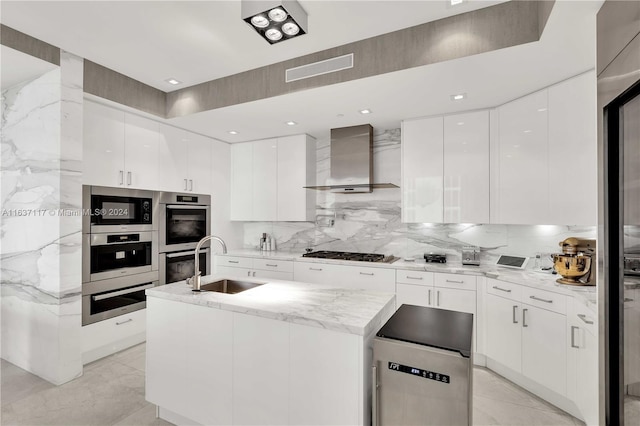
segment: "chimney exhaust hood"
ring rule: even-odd
[[[304,188],[319,190],[327,190],[338,193],[368,193],[377,188],[398,188],[398,186],[390,183],[372,183],[373,179],[373,127],[369,124],[331,129],[330,162],[330,177],[324,186],[309,186]]]

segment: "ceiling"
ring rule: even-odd
[[[299,1],[309,15],[309,34],[271,46],[240,20],[240,1],[121,2],[79,1],[63,2],[1,1],[2,23],[162,90],[167,91],[236,73],[351,42],[502,2],[474,1],[451,7],[449,1]],[[306,132],[317,138],[328,138],[330,128],[369,123],[376,128],[395,128],[405,118],[468,110],[495,106],[592,68],[595,63],[595,16],[603,0],[573,1],[558,0],[554,7],[540,42],[532,43],[459,59],[227,107],[169,120],[174,124],[230,143]],[[450,94],[467,92],[467,100],[451,102]],[[185,83],[174,87],[163,81],[171,76]],[[364,117],[357,112],[368,107],[374,112]],[[286,126],[288,120],[298,122],[297,126]],[[228,134],[230,130],[238,131],[237,135]]]
[[[0,48],[0,89],[4,90],[22,82],[33,80],[49,71],[57,68],[57,66],[48,62],[42,60],[13,49],[2,45]]]

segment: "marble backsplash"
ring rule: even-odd
[[[596,226],[449,224],[409,224],[401,222],[401,193],[399,188],[375,189],[372,193],[354,194],[338,194],[325,191],[317,191],[317,223],[301,222],[244,222],[244,248],[257,248],[261,234],[265,232],[275,239],[277,250],[302,252],[306,249],[379,253],[406,258],[421,258],[425,252],[446,253],[451,262],[460,261],[462,247],[468,245],[478,246],[481,250],[481,262],[487,264],[495,261],[499,255],[506,254],[533,257],[538,253],[550,253],[559,252],[558,243],[569,236],[596,239]],[[392,182],[400,186],[400,128],[374,132],[374,183]],[[317,141],[317,184],[323,184],[329,175],[329,139]]]

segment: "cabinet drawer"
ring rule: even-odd
[[[295,262],[294,267],[294,280],[302,282],[324,284],[336,284],[335,281],[337,280],[336,265],[329,265],[320,263],[304,262]]]
[[[493,279],[487,279],[487,292],[494,295],[510,299],[516,301],[520,302],[521,298],[521,291],[522,287],[517,284],[501,281]]]
[[[254,259],[245,257],[229,256],[216,256],[216,265],[223,266],[243,268],[252,268]]]
[[[346,284],[346,288],[353,288],[394,293],[395,293],[395,270],[391,269],[359,267],[354,267],[346,266],[344,270],[346,280],[342,281]]]
[[[432,272],[419,271],[405,270],[396,270],[396,283],[402,283],[418,285],[432,286],[434,281],[434,273]]]
[[[434,282],[436,287],[452,288],[456,289],[471,290],[476,290],[476,276],[471,276],[459,274],[450,274],[436,273],[434,277]]]
[[[287,261],[268,259],[253,259],[253,268],[256,269],[271,271],[289,272],[293,272],[293,261]]]
[[[597,315],[592,312],[589,308],[574,299],[573,304],[573,309],[575,317],[570,321],[579,324],[585,329],[589,331],[593,336],[598,336],[597,319]]]
[[[535,306],[565,315],[566,315],[566,296],[560,294],[554,293],[539,289],[523,286],[522,289],[522,302],[530,305]]]

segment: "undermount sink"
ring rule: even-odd
[[[201,285],[201,291],[205,291],[225,293],[230,294],[236,294],[265,284],[266,283],[261,283],[242,281],[228,279],[224,279],[210,283]]]

